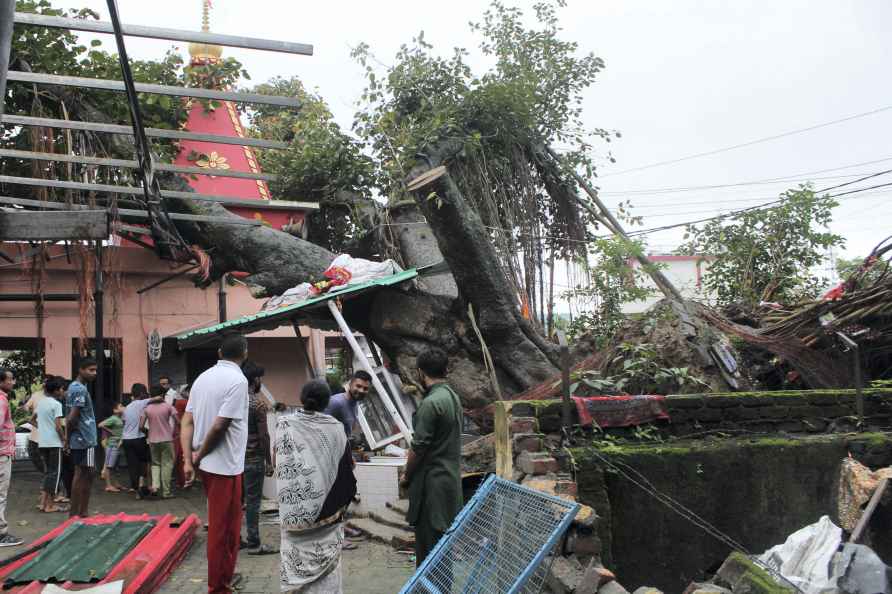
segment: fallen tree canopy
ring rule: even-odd
[[[215,222],[175,222],[181,237],[210,257],[210,273],[195,280],[205,285],[232,271],[248,272],[246,280],[254,296],[275,296],[298,284],[318,280],[336,255],[364,233],[390,239],[374,248],[411,266],[434,264],[442,256],[455,284],[444,291],[387,289],[345,305],[347,322],[380,345],[407,381],[413,381],[415,355],[432,345],[450,354],[451,379],[468,408],[481,408],[498,398],[550,386],[559,370],[558,351],[552,342],[555,268],[585,260],[603,217],[579,199],[578,187],[595,196],[588,183],[594,177],[591,140],[610,140],[614,133],[584,128],[580,96],[604,66],[595,55],[578,55],[576,43],[560,40],[557,13],[562,1],[536,3],[536,23],[530,27],[520,11],[494,1],[473,30],[482,36],[481,50],[495,65],[480,75],[473,74],[462,49],[447,58],[436,55],[421,34],[399,50],[391,68],[375,73],[369,48],[362,43],[353,54],[367,73],[368,84],[350,136],[341,131],[321,97],[308,93],[298,79],[274,79],[260,90],[299,97],[306,107],[298,114],[259,106],[250,113],[251,133],[289,143],[281,154],[260,153],[259,160],[278,180],[272,187],[278,199],[318,199],[322,212],[310,221],[309,241],[281,231],[235,224],[237,217],[218,204],[181,199],[165,199],[168,211],[221,217]],[[838,300],[790,308],[784,320],[765,318],[746,327],[712,311],[691,309],[710,325],[784,358],[812,388],[834,386],[850,381],[828,331],[860,324],[877,330],[869,338],[888,359],[889,283],[883,288],[852,288]],[[589,363],[583,385],[606,391],[688,391],[723,388],[721,377],[674,312],[665,307],[654,312],[655,323],[631,320],[610,339],[578,340],[572,359]],[[13,62],[18,69],[114,79],[118,66],[115,55],[78,45],[73,34],[26,26],[13,42]],[[7,112],[119,124],[127,120],[125,104],[112,94],[96,91],[12,84]],[[17,128],[0,139],[2,147],[132,159],[134,147],[127,137],[39,128]],[[230,87],[238,80],[240,64],[227,58],[213,74],[182,67],[183,59],[171,51],[160,61],[133,62],[137,81]],[[139,180],[126,170],[10,159],[4,162],[4,174],[74,180],[86,176],[99,183],[136,185]],[[54,194],[44,189],[16,188],[12,196],[140,209],[145,203],[108,195]],[[146,125],[176,129],[186,118],[183,103],[144,100]],[[59,16],[46,2],[19,0],[19,9]],[[187,179],[167,174],[164,189],[189,190]],[[154,147],[167,161],[177,154],[178,146],[166,141]],[[389,218],[398,204],[415,208],[405,219]],[[832,309],[838,320],[826,328],[815,321]],[[89,11],[72,11],[82,18],[96,17]],[[426,233],[403,233],[412,224]],[[556,156],[549,146],[570,147]]]

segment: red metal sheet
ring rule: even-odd
[[[159,588],[183,559],[194,541],[194,536],[201,524],[200,519],[194,513],[176,524],[177,518],[170,514],[161,516],[137,515],[120,514],[95,516],[85,519],[70,519],[28,545],[25,550],[60,535],[73,522],[81,521],[87,524],[101,524],[119,521],[139,521],[156,520],[156,525],[109,573],[106,578],[96,584],[74,584],[69,582],[59,586],[64,589],[77,590],[94,585],[124,580],[123,594],[150,594]],[[7,591],[19,594],[40,594],[45,586],[40,581],[13,588]],[[0,569],[0,583],[9,574],[39,553],[35,552]]]

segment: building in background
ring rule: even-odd
[[[705,273],[708,269],[711,256],[697,255],[648,255],[649,259],[656,264],[660,265],[664,274],[678,289],[685,298],[707,302],[711,302],[711,296],[705,292],[702,281]],[[647,299],[626,303],[621,307],[624,314],[639,314],[645,312],[664,297],[649,276],[645,275],[644,280],[645,286],[653,291]],[[636,260],[632,260],[631,265],[636,269],[640,269],[640,263]]]
[[[105,248],[104,348],[106,360],[103,394],[94,395],[100,416],[109,415],[112,403],[128,392],[134,382],[153,384],[164,374],[176,385],[190,383],[217,360],[215,348],[180,351],[173,336],[190,329],[257,312],[264,302],[253,298],[245,286],[232,277],[206,289],[197,288],[187,275],[167,279],[183,266],[160,260],[154,252],[113,235]],[[32,272],[33,260],[28,255],[28,244],[1,242],[0,247],[9,263],[0,263],[0,349],[43,351],[46,373],[72,378],[83,346],[88,354],[95,352],[95,340],[78,338],[93,336],[94,318],[88,303],[92,293],[82,285],[85,272],[79,247],[50,246],[39,272]],[[228,198],[227,210],[277,229],[299,227],[315,204],[275,200],[264,180],[219,176],[212,173],[229,171],[262,174],[254,149],[244,146],[182,140],[176,164],[207,168],[208,174],[186,178],[194,191]],[[309,357],[295,352],[295,334],[291,327],[253,333],[249,338],[250,357],[266,368],[265,383],[279,402],[297,403],[300,386],[307,376],[308,359],[318,370],[325,367],[325,341],[322,333],[305,328],[300,329]],[[244,138],[245,132],[235,105],[227,101],[215,102],[213,110],[198,100],[190,103],[186,131]],[[198,66],[219,60],[223,49],[216,45],[190,44],[191,63]],[[19,299],[22,295],[76,295],[76,300],[39,302]]]

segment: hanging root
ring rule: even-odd
[[[198,275],[204,283],[210,279],[211,267],[212,263],[210,255],[199,246],[194,244],[191,247],[191,251],[194,257],[197,259],[199,267]]]

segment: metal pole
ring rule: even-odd
[[[563,167],[586,192],[597,207],[597,212],[591,205],[577,196],[579,204],[597,218],[602,220],[611,232],[630,242],[631,240],[619,222],[602,202],[592,187],[575,171],[568,167]],[[649,259],[636,251],[633,255],[642,266],[645,273],[649,274],[656,284],[667,297],[678,300],[684,305],[684,299],[680,292],[662,272],[654,267]],[[559,165],[564,166],[556,152],[548,146],[546,149],[549,154]]]
[[[300,108],[302,104],[301,100],[291,97],[219,90],[194,87],[181,87],[170,85],[163,85],[127,82],[126,76],[124,82],[110,79],[98,79],[27,72],[21,71],[11,71],[7,74],[9,80],[20,82],[61,86],[70,86],[120,92],[128,92],[128,87],[140,93],[148,93],[180,97],[191,97],[205,99],[280,106],[285,107]]]
[[[302,335],[299,322],[296,319],[292,319],[292,325],[298,341],[298,347],[302,352],[307,369],[309,379],[317,379],[319,374],[317,372],[311,360]]]
[[[142,288],[137,290],[136,293],[140,295],[160,285],[184,275],[199,267],[197,265],[193,265],[169,275]]]
[[[102,256],[103,256],[102,241],[96,241],[95,248],[96,269],[95,276],[94,301],[95,315],[95,354],[97,373],[94,387],[96,403],[100,403],[100,410],[105,410],[105,397],[104,374],[105,361],[103,311],[104,282]]]
[[[6,84],[11,50],[16,0],[0,0],[0,117],[4,112],[4,107],[6,96]]]
[[[106,158],[56,153],[49,153],[11,149],[0,149],[0,157],[7,157],[30,160],[37,160],[74,163],[90,165],[129,168],[134,169],[139,167],[138,163],[134,160]],[[217,169],[177,165],[168,163],[156,163],[155,168],[160,171],[168,171],[180,173],[218,177],[227,177],[258,180],[275,181],[278,176],[270,174],[222,170]]]
[[[858,429],[861,430],[864,425],[864,406],[863,383],[860,352],[860,345],[844,333],[837,331],[836,334],[853,353],[854,363],[854,374],[856,394],[856,411],[858,419]]]
[[[227,300],[225,288],[225,284],[227,275],[225,274],[219,279],[218,298],[218,302],[219,322],[222,323],[227,321]]]
[[[20,126],[52,127],[63,129],[82,130],[134,136],[133,127],[99,122],[89,122],[29,116],[9,115],[0,115],[0,122],[11,125]],[[265,148],[286,149],[290,145],[285,142],[263,139],[245,137],[195,133],[181,130],[171,130],[155,128],[145,128],[145,136],[152,138],[159,138],[179,140],[191,140],[206,142]]]
[[[307,44],[263,39],[206,32],[188,31],[128,24],[121,24],[121,31],[127,36],[177,41],[202,43],[301,55],[312,55],[314,46]],[[24,13],[15,13],[15,21],[19,23],[45,27],[113,34],[115,32],[113,24],[108,22]],[[12,22],[12,13],[10,13],[10,22]],[[11,0],[13,7],[15,2]]]
[[[372,383],[382,402],[406,440],[407,444],[411,445],[412,437],[412,432],[403,420],[377,375],[369,363],[367,358],[357,341],[334,300],[327,301],[329,310],[336,321],[342,333],[353,351],[356,355],[361,367],[371,375]]]
[[[858,417],[858,425],[859,429],[863,429],[864,425],[864,405],[863,382],[861,362],[860,351],[860,346],[854,342],[853,352],[856,390],[856,409]]]
[[[558,329],[557,334],[560,348],[561,364],[562,394],[562,424],[565,436],[568,436],[572,426],[572,415],[571,408],[572,404],[570,386],[570,370],[571,362],[568,344],[564,332]]]
[[[79,301],[80,295],[76,293],[36,294],[26,293],[6,293],[0,295],[0,302],[35,302],[39,301],[48,302],[70,302]],[[12,263],[16,263],[14,260]]]

